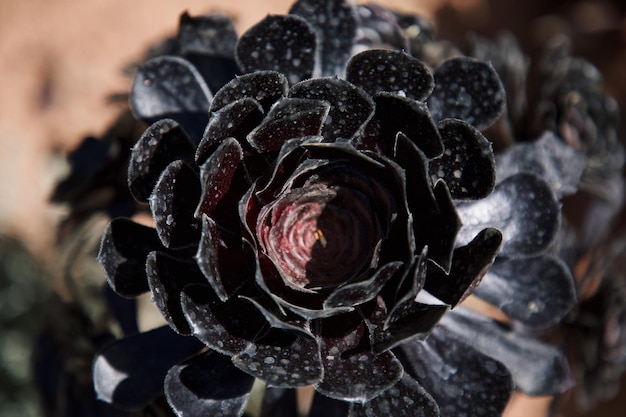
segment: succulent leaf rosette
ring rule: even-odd
[[[560,206],[550,185],[529,172],[515,172],[496,184],[495,160],[490,144],[480,132],[500,116],[506,103],[503,87],[493,67],[468,56],[449,59],[432,69],[407,53],[391,49],[367,49],[361,36],[370,24],[362,10],[342,1],[298,1],[287,16],[269,16],[222,49],[216,65],[215,43],[201,34],[212,33],[233,40],[234,29],[222,18],[183,18],[179,41],[192,56],[159,56],[139,66],[130,99],[134,113],[150,125],[133,148],[127,175],[131,194],[150,208],[155,227],[147,227],[121,217],[112,221],[103,236],[99,257],[114,292],[129,299],[148,292],[169,325],[122,339],[104,349],[94,361],[94,381],[99,398],[127,409],[141,408],[163,392],[177,415],[242,416],[255,378],[267,384],[264,410],[270,410],[298,387],[315,386],[311,415],[332,412],[352,416],[497,416],[504,410],[512,388],[511,374],[503,364],[480,351],[488,338],[474,343],[464,337],[463,325],[489,330],[494,323],[457,308],[457,320],[444,319],[476,288],[498,254],[520,262],[543,253],[554,242],[560,219]],[[225,83],[214,80],[231,71],[232,79]]]

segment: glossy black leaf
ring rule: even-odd
[[[497,229],[487,228],[480,232],[469,244],[455,249],[453,253],[452,262],[449,274],[445,274],[441,269],[433,265],[429,265],[425,289],[442,301],[448,304],[453,308],[460,303],[476,289],[485,274],[494,261],[502,242],[502,235]]]
[[[445,151],[439,156],[431,160],[429,164],[429,170],[432,177],[443,179],[449,187],[452,197],[456,199],[478,199],[486,197],[493,189],[496,179],[494,158],[490,142],[477,130],[472,126],[458,119],[446,119],[437,124],[444,145]]]
[[[508,327],[480,314],[461,307],[446,314],[441,320],[440,324],[477,350],[494,359],[506,365],[512,375],[517,389],[529,395],[536,396],[554,395],[564,392],[572,386],[572,379],[566,358],[560,350],[538,340],[532,335],[526,332]],[[467,363],[465,358],[462,363]]]
[[[265,331],[266,322],[261,314],[253,305],[246,301],[234,297],[226,302],[222,302],[212,289],[208,286],[198,285],[190,285],[185,288],[181,297],[181,305],[196,338],[200,340],[212,349],[227,355],[233,355],[244,351],[259,334]]]
[[[279,71],[284,74],[289,82],[293,84],[312,76],[318,54],[316,33],[312,26],[305,20],[293,15],[269,15],[242,35],[236,46],[236,59],[239,66],[244,73],[248,73],[261,70],[268,70]]]
[[[354,403],[350,404],[350,409],[348,417],[392,416],[396,417],[440,417],[439,407],[429,393],[412,378],[405,373],[402,378],[393,386],[375,398],[363,404]]]
[[[194,417],[205,416],[227,416],[238,417],[243,415],[254,380],[251,376],[242,372],[232,365],[230,358],[215,352],[208,351],[199,354],[171,368],[165,379],[165,392],[168,403],[178,415]]]
[[[374,104],[371,98],[365,92],[346,81],[338,78],[317,78],[303,81],[293,86],[289,92],[289,97],[327,101],[331,106],[323,128],[322,134],[327,142],[332,142],[339,138],[351,138],[370,118],[374,110]]]
[[[343,0],[297,0],[288,13],[304,18],[314,29],[317,35],[321,68],[321,76],[344,76],[345,66],[352,52],[353,42],[356,35],[357,25],[355,11],[351,2]]]
[[[253,99],[246,97],[237,100],[225,106],[212,114],[208,125],[203,135],[202,140],[198,146],[195,157],[198,165],[204,164],[218,146],[228,138],[235,138],[241,143],[245,143],[246,136],[260,123],[263,118],[263,111],[259,103]]]
[[[140,138],[132,148],[128,169],[128,183],[131,193],[136,200],[142,202],[147,202],[159,177],[164,169],[172,162],[179,159],[191,163],[195,152],[195,147],[188,135],[177,122],[171,119],[163,119],[154,123],[146,129]]]
[[[576,292],[573,278],[568,268],[560,259],[546,254],[526,259],[516,259],[498,258],[474,293],[479,297],[499,308],[511,318],[533,328],[541,328],[555,325],[569,312],[576,302]]]
[[[169,164],[160,177],[149,200],[151,210],[159,237],[164,245],[169,248],[179,248],[196,244],[200,236],[200,222],[193,217],[200,198],[201,188],[197,172],[189,165],[181,160]]]
[[[534,174],[548,183],[559,198],[576,192],[587,162],[586,158],[583,152],[567,145],[552,132],[545,132],[541,137],[532,142],[518,143],[497,155],[497,178],[499,182],[511,176],[522,172]]]
[[[301,331],[288,331],[280,329],[272,328],[267,334],[257,340],[244,351],[232,357],[235,366],[244,371],[264,381],[269,387],[292,388],[314,384],[320,381],[322,374],[322,368],[318,341],[311,335]]]
[[[140,118],[149,124],[166,117],[176,120],[190,135],[197,144],[208,119],[208,111],[212,95],[208,87],[196,68],[183,58],[171,56],[160,56],[152,59],[139,66],[132,87],[130,101],[133,112]]]
[[[257,71],[252,73],[246,74],[233,79],[218,91],[213,98],[210,108],[211,112],[216,112],[225,106],[231,103],[244,98],[250,98],[255,100],[260,103],[265,113],[268,112],[272,105],[281,98],[287,96],[288,86],[288,81],[282,73],[274,71]]]
[[[352,57],[348,63],[346,77],[348,81],[362,88],[372,96],[380,92],[386,92],[398,94],[415,100],[422,101],[430,94],[434,87],[434,81],[432,75],[428,69],[422,62],[402,51],[388,50],[367,50]]]
[[[462,342],[451,332],[441,326],[437,326],[426,341],[414,341],[401,345],[397,350],[397,354],[404,366],[407,373],[417,380],[438,403],[441,417],[456,417],[461,415],[471,417],[497,417],[501,415],[512,393],[513,385],[510,374],[503,364],[475,350],[468,344]]]
[[[168,371],[172,366],[200,350],[203,346],[196,338],[177,335],[168,325],[117,341],[106,347],[96,355],[93,366],[94,388],[99,399],[115,405],[121,408],[132,410],[139,410],[151,402],[163,392],[163,381]]]
[[[493,191],[487,198],[469,203],[457,205],[457,211],[462,220],[463,226],[458,235],[458,244],[463,244],[470,241],[482,228],[491,227],[499,229],[503,236],[503,243],[500,254],[516,258],[534,256],[546,250],[553,242],[559,229],[560,221],[560,205],[549,185],[541,179],[531,174],[521,173],[512,176],[497,184]]]
[[[428,101],[428,106],[436,122],[445,118],[453,118],[460,119],[474,126],[478,129],[484,129],[492,123],[503,113],[506,101],[505,92],[497,73],[491,64],[467,57],[450,58],[444,62],[434,71],[435,87]]]
[[[116,218],[108,225],[104,232],[98,256],[98,260],[105,271],[108,284],[118,294],[124,297],[135,297],[149,290],[145,269],[145,264],[148,254],[153,251],[163,249],[163,246],[154,228],[144,226],[124,218]]]
[[[176,332],[183,335],[191,335],[192,331],[183,313],[181,303],[181,296],[183,288],[187,285],[193,283],[205,283],[207,282],[195,263],[185,260],[180,260],[164,253],[155,251],[150,253],[146,262],[146,272],[154,304],[160,310],[162,315]]]
[[[248,142],[261,153],[268,152],[277,152],[287,140],[294,138],[319,135],[330,110],[330,105],[325,101],[294,98],[283,98],[272,107],[261,124],[254,129],[247,137]]]

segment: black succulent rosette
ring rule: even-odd
[[[298,387],[313,385],[316,392],[310,414],[334,412],[338,415],[500,415],[513,388],[510,373],[488,348],[492,339],[525,347],[534,359],[566,375],[560,355],[488,319],[455,307],[474,291],[500,251],[496,286],[531,261],[535,269],[562,269],[545,256],[559,229],[560,207],[552,186],[532,172],[512,172],[496,185],[494,156],[490,144],[481,133],[502,114],[506,98],[500,81],[491,65],[467,56],[445,60],[433,70],[403,51],[364,48],[357,34],[374,25],[344,1],[298,1],[287,16],[269,16],[240,37],[234,46],[234,57],[242,74],[213,92],[200,68],[181,56],[159,56],[139,66],[130,99],[134,113],[150,125],[132,150],[128,172],[128,186],[134,198],[150,207],[155,228],[143,226],[121,217],[112,221],[104,235],[99,256],[113,291],[130,299],[148,291],[169,325],[132,336],[105,347],[94,363],[94,379],[99,398],[128,409],[139,409],[164,391],[170,406],[180,415],[242,415],[255,378],[267,383],[263,415],[276,415]],[[567,290],[562,305],[515,306],[513,312],[530,312],[526,322],[541,322],[570,308]],[[506,287],[508,294],[524,291],[524,301],[532,302],[554,287],[532,289],[542,294],[528,293],[524,281],[533,271]],[[524,361],[506,365],[524,371]],[[539,382],[553,388],[553,379]]]

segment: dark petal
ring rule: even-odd
[[[332,142],[339,138],[351,138],[370,118],[374,110],[373,100],[363,91],[346,81],[336,78],[318,78],[303,81],[293,86],[289,92],[289,97],[327,101],[330,105],[330,110],[322,131],[325,141]]]
[[[237,39],[237,35],[236,30],[232,21],[228,16],[220,14],[213,14],[194,17],[190,16],[186,11],[181,16],[179,22],[179,28],[177,37],[179,52],[184,55],[190,52],[214,56],[218,56],[228,58],[233,56]]]
[[[266,113],[276,101],[287,95],[288,87],[288,81],[282,73],[274,71],[258,71],[253,73],[243,75],[233,79],[218,91],[213,98],[210,108],[211,112],[216,112],[225,106],[231,103],[244,98],[250,98],[255,100],[260,103]]]
[[[296,391],[295,389],[267,387],[264,393],[263,398],[260,415],[259,417],[298,417]]]
[[[435,87],[428,101],[428,106],[436,122],[445,118],[453,118],[460,119],[482,130],[490,125],[503,113],[506,101],[505,92],[497,73],[491,64],[467,57],[457,57],[445,61],[434,71]]]
[[[181,294],[184,287],[189,284],[194,283],[206,283],[204,277],[194,262],[180,260],[164,253],[155,251],[150,253],[146,262],[146,271],[152,295],[153,302],[170,325],[177,333],[184,335],[191,335],[192,331],[183,313],[181,303]]]
[[[313,398],[311,408],[307,417],[345,417],[347,414],[351,403],[334,399],[321,394],[319,392],[315,392]]]
[[[249,246],[243,244],[241,237],[231,235],[227,232],[222,231],[211,217],[203,216],[202,221],[202,233],[195,259],[202,272],[221,300],[225,301],[229,298],[242,286],[254,277],[255,267],[253,255]]]
[[[437,266],[429,265],[425,289],[442,301],[448,304],[453,308],[460,303],[476,289],[485,274],[494,261],[502,242],[502,235],[497,229],[487,228],[480,232],[468,245],[460,247],[454,250],[450,271],[447,275]]]
[[[193,217],[200,198],[201,188],[197,172],[189,165],[183,161],[179,160],[170,164],[164,171],[158,181],[149,200],[151,209],[159,237],[164,245],[169,248],[179,248],[196,244],[200,236],[200,223]]]
[[[271,329],[268,333],[248,347],[248,349],[232,358],[234,365],[245,372],[257,377],[271,387],[292,388],[314,384],[320,381],[322,377],[322,368],[318,341],[312,335],[299,331],[289,331],[278,329]]]
[[[204,215],[211,216],[215,208],[229,190],[235,174],[243,158],[243,151],[238,141],[233,138],[225,138],[211,155],[207,158],[205,163],[201,166],[200,175],[202,186],[202,196],[195,212],[195,217],[199,219]]]
[[[501,415],[510,397],[513,387],[511,376],[503,364],[477,351],[457,338],[454,334],[438,325],[425,342],[417,341],[407,343],[398,348],[397,354],[408,373],[420,383],[439,405],[441,417],[467,416],[472,417],[497,417]]]
[[[246,136],[260,123],[263,118],[263,111],[260,105],[256,100],[246,97],[228,104],[212,114],[195,155],[197,164],[201,165],[208,159],[215,148],[228,138],[235,138],[241,143],[245,143]]]
[[[496,177],[495,164],[491,143],[477,130],[472,126],[458,119],[445,119],[439,123],[438,127],[445,149],[444,153],[430,161],[429,168],[430,174],[434,179],[439,178],[443,179],[449,187],[452,197],[456,199],[478,199],[486,197],[493,189]]]
[[[391,93],[383,92],[375,95],[374,99],[376,106],[375,114],[362,134],[358,134],[354,141],[368,143],[374,141],[385,153],[390,154],[393,150],[393,146],[399,131],[406,135],[428,158],[432,158],[443,153],[443,147],[440,135],[425,105],[417,101]]]
[[[196,52],[187,52],[182,56],[186,59],[194,66],[206,81],[210,91],[217,91],[238,75],[239,69],[234,57],[234,53],[229,57],[214,56]]]
[[[130,100],[133,112],[140,118],[150,124],[160,119],[168,117],[173,119],[180,123],[183,127],[197,143],[208,120],[208,111],[212,95],[201,75],[189,62],[182,58],[171,56],[161,56],[150,60],[139,66],[132,88]]]
[[[389,284],[381,295],[388,311],[384,326],[388,327],[389,323],[403,316],[404,312],[413,304],[417,295],[424,285],[426,273],[427,259],[428,248],[423,248],[421,254],[415,258],[412,264],[404,270],[398,282],[395,286]]]
[[[262,123],[253,130],[247,137],[248,142],[261,153],[279,151],[282,145],[288,140],[294,138],[319,135],[330,110],[330,105],[325,101],[294,98],[283,98],[272,107]]]
[[[162,119],[149,126],[134,146],[133,146],[128,167],[128,182],[131,193],[136,200],[142,202],[147,202],[162,171],[172,162],[179,159],[191,163],[193,159],[195,148],[188,135],[177,122],[171,119]]]
[[[233,355],[244,351],[259,334],[265,331],[266,321],[258,310],[249,302],[234,297],[226,302],[222,302],[212,289],[205,285],[188,285],[183,291],[181,298],[182,307],[195,336],[212,349],[227,355]]]
[[[150,227],[144,226],[124,218],[117,218],[112,221],[104,231],[98,256],[98,260],[105,271],[109,285],[116,293],[124,297],[135,297],[149,290],[145,269],[145,262],[149,253],[155,250],[164,249],[155,229]]]
[[[195,338],[181,336],[172,331],[169,326],[165,326],[117,341],[106,347],[96,355],[93,366],[93,377],[95,390],[99,399],[125,409],[138,410],[147,405],[163,392],[163,382],[169,368],[191,355],[196,353],[202,348],[202,344]]]
[[[315,388],[322,394],[335,399],[353,402],[363,402],[368,401],[390,388],[402,377],[403,370],[400,363],[391,352],[385,352],[377,355],[370,351],[365,324],[359,316],[348,314],[325,319],[321,323],[321,330],[320,339],[322,363],[324,368],[323,379]]]
[[[357,25],[355,10],[350,2],[343,0],[298,0],[288,12],[292,15],[297,15],[303,18],[315,29],[320,50],[321,70],[321,76],[344,75],[346,63],[351,55],[354,39],[356,35]]]
[[[377,354],[388,350],[411,339],[417,339],[422,340],[427,337],[432,329],[449,309],[448,305],[434,305],[413,301],[402,310],[402,316],[396,316],[394,321],[386,323],[387,316],[384,307],[378,299],[376,306],[361,309],[366,319],[366,323],[368,327],[372,352]],[[374,308],[371,312],[367,308]]]
[[[486,227],[494,227],[501,230],[504,239],[500,254],[510,257],[527,257],[536,255],[546,250],[553,242],[559,229],[560,221],[560,205],[548,184],[541,179],[531,174],[522,173],[510,177],[496,185],[495,189],[487,198],[474,202],[457,205],[457,210],[461,218],[463,226],[458,235],[457,243],[462,244],[471,240],[475,234]]]
[[[432,212],[428,218],[414,222],[416,234],[423,233],[427,240],[429,259],[435,262],[447,271],[450,269],[452,253],[455,239],[462,225],[462,221],[459,217],[446,183],[442,181],[438,181],[433,189],[436,205],[436,211]]]
[[[548,183],[559,198],[577,191],[587,160],[583,152],[567,145],[551,132],[545,132],[539,139],[530,143],[518,143],[497,156],[497,178],[499,182],[517,173],[524,172],[533,174],[541,178]]]
[[[532,335],[519,330],[515,330],[482,315],[461,307],[459,307],[445,315],[440,323],[474,348],[506,365],[513,376],[516,388],[529,395],[536,396],[543,396],[559,394],[564,392],[572,386],[572,379],[566,359],[561,351],[538,340]],[[463,357],[463,364],[468,363]],[[467,353],[467,348],[463,354]]]
[[[388,50],[367,50],[352,57],[348,63],[346,77],[348,81],[362,88],[372,96],[380,92],[387,92],[402,95],[414,100],[423,101],[432,91],[434,87],[433,77],[429,70],[422,62],[402,51]]]
[[[380,395],[370,401],[363,404],[354,403],[350,404],[350,410],[349,417],[389,416],[400,417],[440,417],[439,407],[429,393],[412,378],[405,374],[396,384]]]
[[[394,275],[403,265],[402,262],[392,262],[383,266],[374,272],[371,277],[365,280],[347,284],[338,288],[331,293],[324,302],[324,308],[346,307],[358,305],[366,302],[376,297],[382,288]]]
[[[236,60],[242,72],[247,73],[262,70],[269,70],[278,71],[284,74],[292,85],[312,76],[316,60],[317,50],[317,42],[315,30],[308,22],[299,17],[291,15],[284,16],[280,15],[269,15],[242,35],[236,46]]]
[[[549,255],[541,255],[537,257],[525,259],[516,259],[498,258],[474,293],[479,297],[499,308],[511,318],[533,328],[542,328],[557,324],[570,310],[576,302],[576,295],[574,281],[569,269],[559,258]]]
[[[168,403],[178,415],[195,417],[204,416],[227,416],[238,417],[243,415],[253,382],[254,378],[242,372],[232,365],[230,358],[215,352],[208,351],[201,353],[170,369],[165,379],[165,392]]]
[[[358,24],[356,44],[354,49],[357,51],[364,49],[380,49],[401,50],[410,51],[408,40],[399,24],[396,14],[392,11],[379,4],[372,3],[366,4],[356,4],[356,11]]]

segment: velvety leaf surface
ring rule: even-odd
[[[258,335],[264,331],[266,322],[260,312],[249,302],[234,297],[223,303],[209,286],[195,285],[190,285],[185,288],[181,297],[181,305],[196,338],[200,340],[212,349],[227,355],[233,355],[244,351]]]
[[[556,325],[566,315],[576,302],[576,295],[573,277],[566,266],[559,258],[549,255],[540,256],[526,259],[516,259],[498,258],[474,293],[479,297],[501,309],[511,318],[531,327],[540,328]]]
[[[248,142],[261,153],[279,151],[285,141],[294,138],[319,135],[321,131],[330,109],[330,105],[325,101],[294,98],[283,98],[272,107],[263,122],[252,131],[247,137]]]
[[[168,117],[173,119],[180,123],[183,127],[197,143],[208,120],[208,111],[212,95],[208,87],[196,68],[183,58],[171,56],[160,56],[152,59],[139,66],[132,87],[130,101],[133,112],[140,118],[150,124],[160,119]]]
[[[149,290],[145,270],[145,263],[148,255],[151,251],[164,249],[155,229],[141,225],[125,218],[119,218],[113,220],[107,227],[104,232],[98,256],[98,260],[105,271],[108,284],[118,294],[124,297],[135,297]]]
[[[145,406],[162,393],[164,379],[168,371],[172,366],[200,350],[203,346],[195,337],[178,336],[169,326],[165,326],[122,339],[106,347],[96,356],[93,367],[93,377],[95,390],[99,399],[113,404],[121,408],[132,410],[138,410]]]
[[[454,250],[450,271],[447,275],[437,266],[429,265],[425,289],[442,301],[448,304],[453,308],[460,303],[476,289],[485,274],[494,261],[502,242],[502,235],[498,230],[488,228],[480,232],[468,245],[460,247]]]
[[[179,159],[191,163],[193,159],[195,148],[188,135],[177,122],[171,119],[163,119],[156,122],[146,129],[132,149],[128,169],[128,182],[131,193],[136,200],[142,202],[147,202],[159,177],[164,169],[172,162]]]
[[[208,351],[199,354],[171,368],[165,379],[165,392],[168,403],[179,416],[209,416],[238,417],[243,415],[254,378],[242,372],[232,365],[230,358],[215,352]]]
[[[181,303],[181,296],[183,288],[187,285],[193,283],[206,283],[204,277],[194,262],[180,260],[164,253],[155,251],[150,253],[146,262],[146,272],[154,304],[160,310],[162,315],[176,332],[183,335],[191,335],[192,331],[183,313]]]
[[[198,146],[195,157],[197,164],[201,165],[210,157],[215,148],[228,138],[235,138],[241,143],[245,143],[246,136],[260,123],[263,118],[263,111],[259,103],[253,99],[247,97],[237,100],[225,106],[218,111],[213,113],[205,131],[202,140]]]
[[[345,66],[352,52],[353,41],[356,35],[357,23],[354,9],[350,1],[340,0],[300,0],[295,2],[288,13],[299,16],[306,20],[313,28],[317,36],[321,65],[321,76],[330,76],[337,75],[343,77],[345,70]]]
[[[425,391],[415,380],[405,373],[402,378],[393,386],[389,389],[373,399],[363,404],[354,403],[350,404],[350,409],[348,417],[392,416],[396,417],[440,417],[439,407],[430,394]]]
[[[317,44],[316,33],[312,26],[302,18],[292,15],[269,15],[242,35],[236,46],[236,59],[239,66],[244,73],[248,73],[261,70],[270,70],[282,72],[292,85],[300,81],[312,77],[315,65],[317,52]]]
[[[490,142],[477,130],[472,126],[458,119],[446,119],[437,124],[445,150],[442,154],[429,162],[429,170],[434,182],[436,178],[443,179],[448,186],[452,197],[456,199],[478,199],[486,197],[492,191],[495,184],[495,162]]]
[[[200,223],[193,217],[201,194],[201,187],[197,172],[189,165],[183,161],[179,160],[172,163],[164,170],[155,187],[149,201],[158,234],[164,246],[171,248],[179,248],[196,244],[200,236]]]
[[[513,175],[523,172],[534,174],[548,183],[559,198],[577,191],[587,160],[583,152],[567,145],[551,132],[546,132],[534,142],[526,143],[518,143],[497,155],[497,178],[499,182]]]
[[[459,307],[444,316],[440,323],[445,327],[471,346],[488,356],[506,365],[512,375],[517,389],[529,395],[536,396],[554,395],[564,392],[572,386],[572,380],[566,358],[561,351],[547,344],[540,342],[531,335],[520,330],[515,330],[477,313],[464,308]]]
[[[458,235],[457,244],[462,244],[469,241],[476,234],[485,227],[493,227],[499,229],[503,236],[503,243],[500,253],[505,256],[518,258],[537,255],[548,248],[554,240],[558,231],[560,222],[560,205],[548,184],[541,179],[531,174],[521,173],[510,177],[496,185],[493,192],[486,198],[475,202],[457,205],[457,211],[462,220],[463,226]]]
[[[486,128],[502,114],[506,102],[504,89],[495,69],[488,63],[467,57],[450,58],[436,68],[434,73],[435,87],[428,101],[428,106],[436,122],[445,118],[453,118],[460,119],[480,129]]]
[[[400,346],[397,353],[405,368],[406,372],[418,381],[434,399],[438,403],[441,417],[467,416],[472,417],[497,417],[501,415],[510,397],[513,387],[511,376],[503,364],[475,350],[469,345],[462,342],[453,333],[438,325],[425,342],[413,341]]]
[[[347,65],[346,80],[360,87],[372,96],[380,92],[395,93],[415,100],[422,101],[430,94],[434,87],[433,77],[428,69],[422,62],[402,51],[386,50],[370,50],[359,53],[351,58]]]
[[[358,24],[357,35],[355,50],[357,51],[375,49],[399,50],[410,51],[411,49],[407,37],[403,32],[397,13],[377,3],[355,4]]]
[[[332,142],[338,138],[351,138],[370,118],[374,110],[374,104],[371,98],[360,89],[346,81],[338,78],[318,78],[303,81],[293,86],[289,92],[289,97],[327,101],[330,105],[329,113],[322,130],[322,134],[327,142]]]
[[[274,71],[256,71],[256,72],[245,74],[233,79],[216,93],[211,103],[211,112],[216,112],[225,106],[231,103],[244,98],[250,98],[255,100],[260,103],[264,111],[267,112],[273,104],[281,98],[287,95],[288,87],[288,81],[282,73]]]

